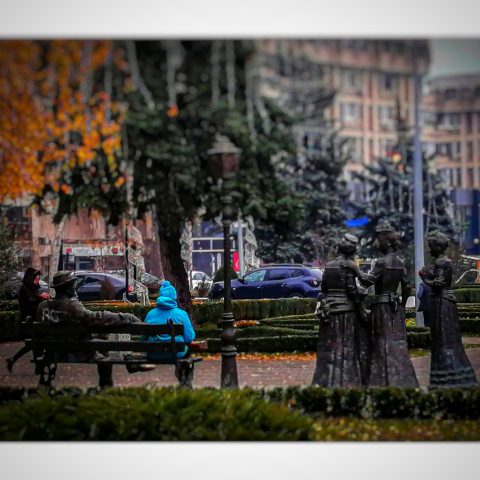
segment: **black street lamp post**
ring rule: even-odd
[[[236,358],[238,353],[235,344],[235,336],[234,319],[232,309],[230,271],[231,267],[230,250],[230,229],[234,214],[232,199],[233,182],[239,163],[241,150],[231,143],[228,137],[217,135],[213,147],[208,151],[210,167],[215,178],[222,179],[222,190],[221,195],[224,248],[223,272],[224,280],[224,310],[220,321],[222,346],[221,351],[222,360],[221,365],[221,387],[238,388],[238,378]]]

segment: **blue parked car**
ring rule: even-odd
[[[322,276],[322,270],[314,267],[309,267],[299,264],[276,264],[274,265],[267,265],[249,272],[243,278],[239,278],[231,281],[232,287],[232,299],[295,298],[302,298],[306,297],[317,298],[320,292],[320,288]],[[224,294],[223,282],[217,282],[213,284],[208,296],[211,300],[217,300],[223,298]]]

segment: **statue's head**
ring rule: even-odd
[[[70,298],[76,296],[76,290],[77,278],[72,271],[67,271],[63,270],[56,273],[53,278],[51,287],[55,289],[56,295],[61,294],[65,295]]]
[[[378,235],[376,239],[376,244],[381,252],[385,253],[391,250],[396,250],[399,245],[400,237],[398,233],[392,226],[388,221],[382,221],[377,224],[376,231]]]
[[[346,233],[341,239],[337,247],[339,253],[348,256],[352,256],[355,254],[358,244],[358,239],[356,236]]]
[[[427,240],[431,254],[435,257],[445,252],[449,245],[449,240],[448,236],[438,230],[434,230],[427,234]]]

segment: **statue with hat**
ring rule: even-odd
[[[420,273],[424,283],[431,287],[430,298],[431,366],[430,371],[430,389],[454,387],[471,387],[478,386],[474,371],[466,354],[463,346],[458,323],[458,315],[455,295],[451,288],[454,275],[452,262],[445,253],[449,245],[449,239],[445,234],[435,230],[427,234],[427,240],[430,252],[434,260],[433,264],[423,267]]]
[[[133,323],[142,323],[140,319],[133,315],[128,313],[115,313],[107,311],[91,311],[84,307],[77,297],[76,288],[77,278],[72,271],[59,271],[54,275],[51,286],[55,291],[55,298],[44,301],[38,307],[36,319],[37,322],[77,322],[89,325],[119,325]],[[112,375],[112,364],[97,364],[100,379],[99,383],[100,387],[113,386]],[[82,353],[76,352],[66,354],[68,361],[94,362],[97,354],[96,352],[90,353]],[[153,366],[145,365],[138,366],[134,365],[127,368],[129,372],[151,370]]]
[[[360,281],[365,286],[374,285],[374,294],[371,304],[371,312],[369,368],[368,386],[418,387],[418,383],[412,363],[409,356],[406,335],[405,313],[404,308],[408,297],[407,272],[404,265],[404,261],[395,253],[399,245],[399,235],[388,221],[380,221],[375,229],[378,234],[376,245],[383,256],[376,259],[373,270],[367,274],[360,274]]]
[[[364,363],[366,346],[362,339],[362,327],[366,318],[362,303],[362,295],[356,281],[359,272],[353,260],[357,248],[358,238],[350,234],[345,234],[341,239],[337,247],[338,254],[335,259],[327,263],[322,280],[321,292],[326,295],[322,301],[318,313],[320,320],[316,365],[312,384],[327,387],[356,387],[365,384],[365,374]]]

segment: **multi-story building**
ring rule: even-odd
[[[332,105],[326,109],[326,117],[332,120],[350,145],[351,161],[347,166],[347,180],[350,172],[361,170],[362,162],[369,163],[377,158],[388,154],[396,139],[396,127],[395,120],[398,105],[402,116],[410,125],[414,123],[415,71],[425,75],[428,71],[430,58],[428,41],[338,40],[320,40],[296,41],[262,40],[260,46],[267,67],[276,57],[286,76],[290,67],[284,63],[291,61],[290,71],[300,66],[302,59],[309,64],[310,76],[317,74],[322,85],[336,92]],[[263,74],[272,78],[275,73],[274,69],[266,67]],[[317,133],[311,126],[311,144],[315,142],[314,138]]]
[[[472,75],[458,75],[432,78],[427,82],[422,101],[422,142],[427,153],[434,155],[436,168],[442,173],[447,184],[452,188],[464,188],[468,189],[480,187],[480,74]]]

